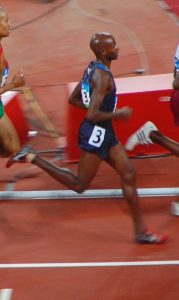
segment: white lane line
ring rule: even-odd
[[[158,266],[175,265],[179,265],[179,260],[167,260],[165,261],[139,261],[113,262],[86,262],[66,263],[24,263],[4,264],[0,264],[0,269],[9,269],[28,268],[26,269],[33,268],[69,268],[98,267],[119,267],[146,266]]]
[[[0,300],[11,300],[12,294],[12,289],[0,289]]]
[[[33,200],[33,199],[37,200],[50,199],[70,199],[101,198],[123,198],[123,193],[122,189],[91,189],[79,194],[71,190],[52,190],[30,191],[0,191],[0,201],[2,200],[4,201],[8,199],[9,200],[23,200],[28,199]],[[179,187],[164,188],[160,187],[161,188],[138,188],[137,191],[139,196],[142,197],[151,197],[156,196],[154,197],[169,196],[178,196],[179,194]]]

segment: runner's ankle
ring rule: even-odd
[[[26,161],[29,163],[32,163],[34,160],[36,156],[36,154],[34,153],[28,153],[26,157]]]

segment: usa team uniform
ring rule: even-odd
[[[84,119],[80,127],[79,131],[78,142],[80,149],[88,152],[95,153],[101,157],[102,159],[106,159],[108,155],[110,148],[114,146],[118,143],[118,139],[115,135],[112,125],[112,121],[110,120],[99,122],[91,122],[85,119]],[[92,90],[90,84],[93,73],[96,69],[101,69],[109,73],[113,81],[114,87],[112,91],[105,96],[102,103],[100,107],[100,111],[107,112],[112,112],[115,110],[117,102],[116,87],[113,76],[109,69],[101,63],[95,61],[90,63],[88,67],[85,71],[81,83],[81,88],[82,100],[85,106],[88,108],[90,103],[90,97]]]

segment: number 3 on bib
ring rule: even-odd
[[[92,133],[88,143],[91,145],[98,147],[100,147],[104,139],[105,135],[105,129],[98,126],[95,126]]]

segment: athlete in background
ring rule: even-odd
[[[170,100],[170,105],[173,116],[175,126],[179,126],[179,44],[176,49],[175,55],[174,58],[174,75],[173,88],[174,90]],[[176,216],[179,216],[179,201],[173,201],[171,205],[171,213]]]
[[[148,121],[133,134],[130,137],[127,141],[125,146],[126,150],[130,151],[134,149],[136,145],[141,144],[145,144],[156,143],[166,148],[172,153],[178,157],[179,157],[179,143],[163,135],[158,129],[155,125],[155,124],[149,121]],[[179,126],[179,46],[178,44],[174,57],[174,73],[173,88],[173,92],[170,99],[170,105],[171,111],[173,115],[174,123],[177,126]],[[175,201],[177,202],[172,202],[171,207],[171,213],[176,216],[179,216],[179,201]]]
[[[12,79],[11,82],[7,83],[7,79],[9,71],[9,67],[3,51],[2,45],[1,43],[3,38],[8,37],[10,33],[11,28],[8,16],[4,8],[0,7],[0,95],[6,92],[24,85],[25,83],[24,76],[22,71],[17,72]],[[4,110],[3,104],[0,98],[0,155],[4,157],[8,157],[13,154],[20,150],[20,144],[18,136],[14,127],[11,121],[8,117]]]

